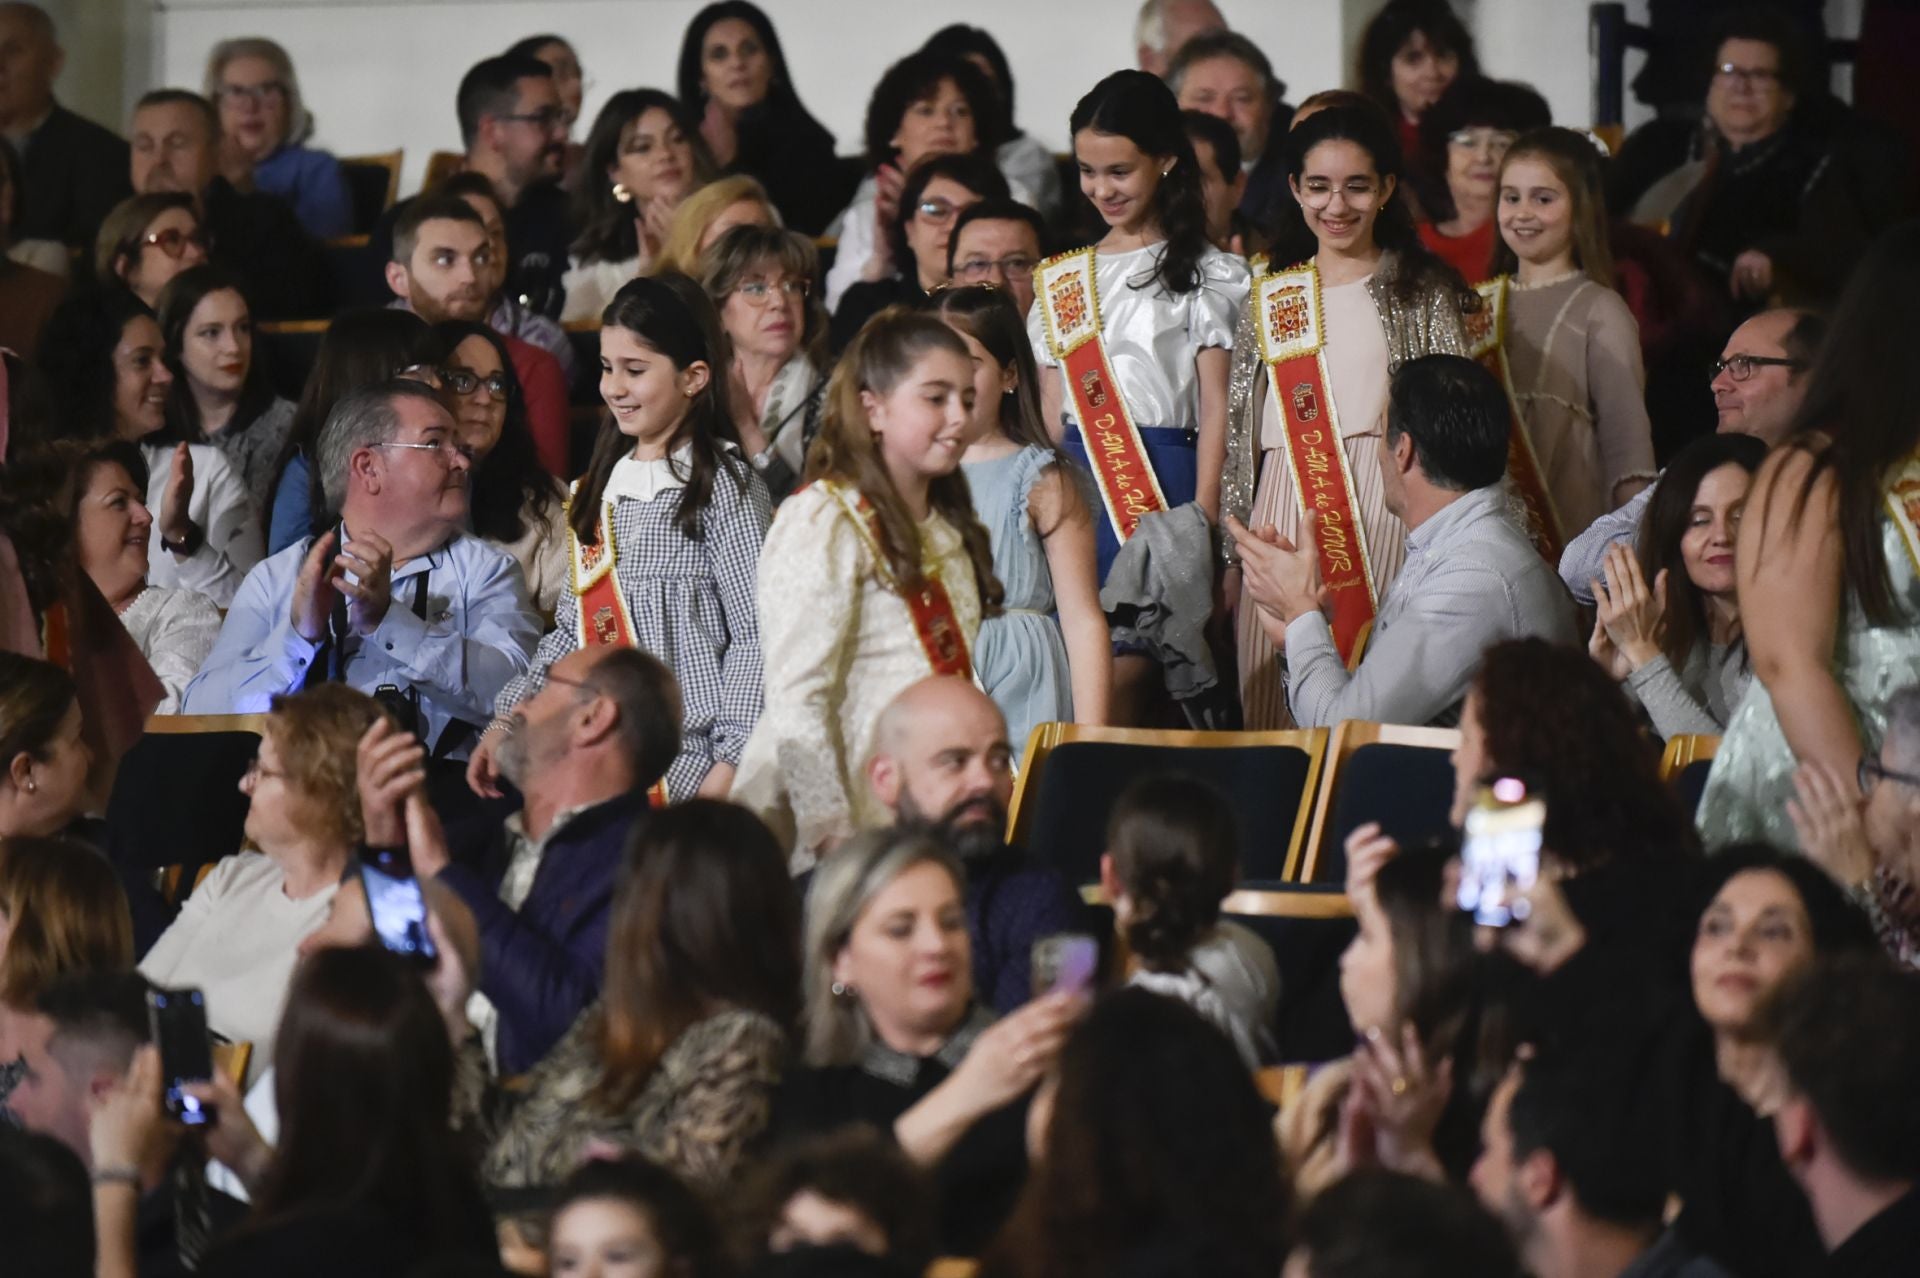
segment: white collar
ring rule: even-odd
[[[691,473],[691,441],[677,447],[667,458],[638,460],[629,455],[617,461],[608,479],[603,496],[603,502],[614,503],[624,497],[644,503],[650,502],[663,491],[684,488]]]

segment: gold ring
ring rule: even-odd
[[[1405,1094],[1409,1087],[1409,1082],[1406,1077],[1402,1076],[1393,1079],[1391,1083],[1391,1090],[1394,1096],[1399,1096]]]

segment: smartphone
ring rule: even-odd
[[[184,1091],[184,1083],[211,1080],[213,1068],[211,1044],[202,992],[196,988],[169,990],[153,988],[147,994],[152,1038],[160,1050],[164,1083],[164,1102],[168,1113],[184,1124],[201,1127],[215,1120],[215,1110]]]
[[[1059,933],[1035,939],[1031,953],[1032,990],[1035,997],[1063,991],[1079,993],[1090,990],[1099,965],[1099,944],[1094,936],[1078,933]]]
[[[1545,796],[1530,791],[1522,780],[1506,776],[1483,788],[1466,817],[1462,850],[1462,870],[1457,899],[1459,909],[1472,913],[1477,924],[1499,928],[1527,917],[1528,905],[1522,897],[1538,880],[1546,806]]]
[[[425,965],[432,965],[439,957],[428,930],[426,904],[420,883],[414,874],[406,848],[367,849],[363,854],[361,876],[374,929],[382,945],[389,950]]]

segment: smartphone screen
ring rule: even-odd
[[[1097,939],[1090,935],[1075,933],[1061,933],[1039,938],[1033,943],[1031,958],[1032,988],[1035,998],[1059,991],[1084,992],[1091,988],[1098,968],[1099,948]]]
[[[174,990],[150,989],[148,999],[152,1037],[160,1052],[164,1083],[164,1102],[169,1113],[187,1125],[203,1125],[213,1120],[215,1111],[182,1090],[185,1083],[210,1080],[212,1073],[211,1047],[203,995],[197,988]]]
[[[437,953],[428,931],[426,906],[420,883],[414,875],[405,849],[379,849],[368,851],[362,861],[362,880],[374,929],[380,941],[389,950],[428,965],[437,960]]]
[[[1477,924],[1500,928],[1527,915],[1527,903],[1518,897],[1533,887],[1538,878],[1546,804],[1543,796],[1529,792],[1523,782],[1515,778],[1501,778],[1484,788],[1466,818],[1462,851],[1462,870],[1457,900],[1459,908],[1472,913]]]

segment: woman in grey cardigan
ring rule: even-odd
[[[1599,612],[1589,650],[1645,709],[1660,737],[1722,732],[1751,679],[1735,593],[1734,544],[1748,488],[1768,449],[1755,437],[1727,433],[1698,440],[1679,453],[1662,476],[1642,521],[1633,550],[1619,543],[1608,550],[1604,580],[1593,583]]]

